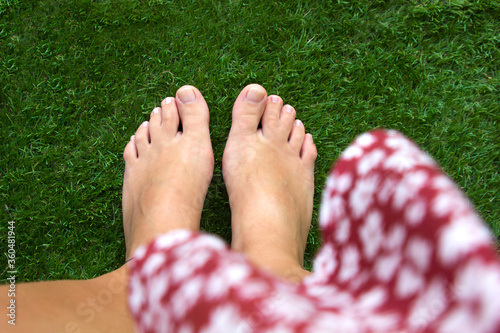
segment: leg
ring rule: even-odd
[[[198,230],[203,203],[212,175],[214,160],[209,136],[208,123],[209,119],[208,108],[199,91],[193,87],[186,86],[178,90],[175,98],[167,98],[162,103],[161,108],[157,108],[152,112],[150,121],[142,124],[125,149],[124,156],[126,164],[123,191],[124,228],[128,259],[135,248],[150,241],[159,234],[178,228]],[[19,284],[16,299],[17,318],[15,327],[8,325],[6,320],[0,320],[0,327],[2,332],[12,329],[23,332],[133,332],[133,324],[126,303],[126,292],[128,280],[128,263],[115,271],[95,279],[83,281],[55,281]],[[1,286],[0,291],[1,305],[7,307],[7,286]],[[183,133],[177,131],[180,120],[183,125]]]
[[[123,266],[113,272],[91,280],[72,280],[23,283],[17,285],[15,301],[16,307],[16,317],[15,326],[8,324],[6,319],[2,318],[0,326],[1,332],[91,332],[102,331],[133,332],[133,323],[126,305],[127,268]],[[7,286],[1,286],[0,293],[2,308],[7,309]]]
[[[126,305],[127,275],[127,269],[125,265],[111,273],[89,280],[72,280],[23,283],[16,286],[16,325],[12,326],[3,318],[0,324],[1,332],[97,332],[102,331],[133,332],[133,323]],[[2,298],[7,296],[7,289],[2,285],[0,292]],[[7,304],[2,300],[2,306]]]
[[[232,215],[232,248],[246,254],[251,261],[290,281],[299,282],[308,272],[302,269],[303,257],[312,216],[314,185],[314,164],[317,154],[311,135],[305,133],[304,126],[299,120],[295,120],[295,110],[289,105],[283,106],[283,101],[279,96],[273,95],[268,97],[264,88],[259,85],[254,84],[246,87],[239,95],[234,105],[232,125],[223,159],[223,171],[229,197]],[[260,122],[263,128],[258,128]]]

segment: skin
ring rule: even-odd
[[[242,90],[234,105],[232,125],[223,158],[223,172],[232,210],[232,248],[243,253],[256,265],[294,283],[298,282],[309,273],[302,269],[303,257],[312,215],[312,203],[314,191],[314,164],[317,154],[311,135],[306,133],[303,124],[295,119],[295,109],[285,104],[279,96],[268,96],[264,88],[258,85],[249,85]],[[124,150],[125,168],[123,191],[123,218],[127,252],[125,257],[130,258],[137,247],[150,241],[157,235],[179,228],[198,230],[204,201],[213,173],[214,160],[209,133],[209,113],[207,104],[199,90],[191,86],[184,86],[178,90],[175,97],[168,97],[151,113],[150,120],[140,126]],[[16,284],[16,326],[9,325],[6,320],[0,321],[0,332],[133,332],[133,323],[129,315],[126,301],[127,281],[127,264],[112,272],[91,280],[71,280]],[[5,308],[9,305],[8,285],[0,286],[0,305]],[[183,131],[177,131],[181,122]]]
[[[317,153],[311,134],[305,134],[304,125],[299,120],[295,120],[295,110],[289,105],[284,106],[281,97],[274,95],[268,97],[264,88],[258,85],[248,85],[240,94],[236,100],[233,110],[232,125],[223,158],[223,174],[229,197],[232,216],[232,249],[245,253],[255,264],[271,271],[277,275],[293,282],[299,282],[308,272],[302,269],[303,258],[312,215],[314,188],[314,164]],[[257,128],[261,121],[262,129]]]

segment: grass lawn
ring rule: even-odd
[[[6,252],[8,221],[15,221],[18,281],[91,278],[119,267],[124,261],[125,249],[121,218],[122,151],[130,136],[161,100],[186,83],[197,86],[204,95],[211,109],[211,136],[217,165],[202,216],[202,229],[230,241],[230,212],[221,171],[222,154],[230,126],[232,104],[241,89],[249,83],[261,83],[270,93],[281,95],[286,103],[292,104],[309,132],[313,134],[319,153],[316,169],[316,213],[327,172],[342,150],[360,133],[379,127],[397,129],[414,140],[439,162],[470,198],[497,238],[500,234],[500,135],[499,131],[500,105],[500,6],[496,0],[344,1],[257,1],[75,0],[0,0],[0,253]],[[315,212],[306,255],[306,265],[309,269],[320,240]],[[3,254],[0,267],[5,267]]]

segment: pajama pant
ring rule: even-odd
[[[344,333],[375,332],[500,332],[500,263],[497,257],[492,236],[464,196],[452,181],[439,170],[435,162],[412,142],[397,132],[377,130],[360,136],[343,153],[329,175],[323,195],[319,221],[324,242],[314,261],[313,272],[299,284],[292,284],[252,265],[242,254],[231,251],[224,242],[216,237],[183,230],[174,231],[158,237],[150,244],[137,249],[132,260],[128,300],[138,332],[340,332]]]

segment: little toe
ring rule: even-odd
[[[280,113],[283,103],[282,98],[276,95],[272,95],[268,97],[265,109],[262,118],[262,128],[264,135],[268,137],[271,136],[280,135],[278,130],[280,122]],[[287,137],[284,138],[287,139]]]
[[[144,154],[148,147],[150,142],[149,127],[149,122],[145,120],[139,127],[135,134],[135,141],[137,149],[137,154],[139,157],[143,154]]]
[[[314,170],[314,164],[317,157],[317,149],[314,143],[312,135],[308,132],[305,136],[303,143],[301,148],[300,155],[302,159],[308,168]]]
[[[198,133],[209,134],[209,111],[205,100],[199,90],[193,86],[186,85],[179,89],[176,94],[176,100],[182,126],[183,130],[183,134],[191,134]]]
[[[162,107],[161,118],[162,118],[161,125],[163,131],[170,137],[174,137],[177,133],[179,126],[179,116],[178,109],[176,105],[176,100],[172,97],[167,97],[161,103]]]
[[[261,120],[267,101],[266,95],[267,96],[266,90],[261,86],[257,84],[250,84],[241,91],[234,104],[232,115],[232,123],[231,132],[237,132],[243,134],[248,134],[255,133]]]
[[[294,121],[292,130],[291,131],[289,140],[289,144],[292,150],[299,155],[302,147],[305,135],[305,129],[303,123],[299,120],[298,119]]]
[[[126,165],[130,165],[134,163],[137,159],[138,155],[137,154],[137,149],[135,141],[135,136],[131,136],[130,140],[125,147],[123,155]]]

